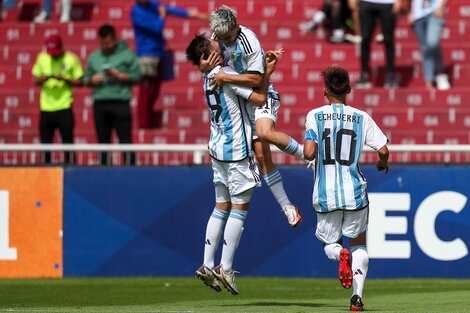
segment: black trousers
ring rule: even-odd
[[[48,144],[53,143],[54,133],[56,129],[58,129],[63,143],[72,144],[74,137],[73,133],[74,127],[74,118],[72,109],[66,109],[52,112],[40,111],[40,124],[39,122],[40,139],[41,143]],[[74,157],[73,152],[66,152],[64,158],[65,164],[74,164]],[[42,152],[42,163],[51,164],[51,152]]]
[[[98,142],[104,144],[110,144],[112,137],[112,130],[115,129],[120,143],[123,144],[132,144],[132,118],[129,100],[121,101],[123,100],[101,100],[99,101],[94,101],[94,119]],[[131,152],[125,152],[124,155],[125,165],[135,165],[135,153]],[[100,155],[100,165],[111,165],[112,161],[107,152],[102,152]]]
[[[393,4],[373,3],[365,1],[359,1],[359,9],[362,39],[361,44],[361,71],[367,73],[370,71],[370,47],[377,17],[380,20],[382,32],[384,37],[384,41],[386,52],[386,67],[387,73],[393,73],[395,69],[395,56],[394,33],[396,19],[396,15],[392,13]]]

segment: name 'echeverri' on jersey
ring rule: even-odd
[[[317,141],[318,146],[313,197],[313,206],[317,212],[328,212],[336,210],[355,210],[363,208],[368,205],[367,183],[360,170],[358,163],[364,144],[376,150],[387,144],[388,140],[370,116],[365,112],[347,105],[333,103],[310,111],[307,116],[306,123],[306,139]]]

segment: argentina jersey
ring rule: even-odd
[[[210,111],[211,121],[211,130],[209,144],[209,154],[215,159],[221,161],[239,161],[251,156],[252,138],[252,127],[247,115],[246,101],[253,91],[252,88],[245,87],[228,84],[224,84],[220,91],[216,88],[212,91],[209,86],[209,77],[216,74],[219,70],[221,66],[218,66],[209,73],[204,75],[203,83],[206,100]],[[234,71],[227,67],[222,68],[226,73],[237,75]]]
[[[387,144],[388,140],[370,116],[365,112],[343,104],[334,103],[313,110],[308,113],[306,120],[306,131],[305,140],[314,140],[317,144],[317,150],[315,170],[315,179],[313,195],[313,205],[316,211],[320,213],[338,210],[357,210],[368,206],[367,183],[360,170],[358,163],[364,144],[376,150]]]
[[[220,45],[224,60],[225,65],[230,67],[240,74],[252,72],[257,72],[264,75],[265,69],[265,59],[263,50],[259,41],[254,32],[244,26],[240,26],[240,29],[234,44],[230,46],[226,46]]]

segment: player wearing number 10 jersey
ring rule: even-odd
[[[330,67],[323,72],[324,80],[324,95],[328,98],[329,104],[310,111],[306,119],[306,131],[304,149],[304,157],[310,160],[316,159],[314,188],[313,195],[313,205],[317,213],[317,224],[316,235],[318,239],[324,243],[324,250],[329,259],[340,261],[338,275],[343,287],[348,288],[353,287],[353,294],[350,300],[350,311],[363,311],[362,293],[369,262],[366,246],[366,233],[368,220],[369,204],[367,193],[367,183],[359,168],[358,162],[363,146],[367,145],[378,152],[379,159],[377,163],[378,170],[388,170],[388,159],[389,153],[386,145],[388,140],[370,116],[365,112],[350,106],[346,105],[346,96],[351,91],[348,72],[340,67]],[[342,247],[342,235],[349,237],[351,250]]]

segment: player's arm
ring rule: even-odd
[[[313,140],[305,140],[304,142],[304,146],[303,150],[304,158],[310,161],[312,161],[316,158],[317,150],[317,142]]]
[[[243,86],[257,88],[261,86],[263,82],[263,77],[262,73],[256,72],[250,72],[238,75],[231,75],[226,73],[221,69],[217,74],[210,79],[211,88],[212,87],[221,89],[222,84],[227,83]]]
[[[264,75],[262,84],[260,88],[253,91],[248,100],[253,103],[259,106],[261,106],[265,104],[267,99],[267,95],[270,77],[274,71],[278,61],[277,56],[267,56],[266,59],[267,70],[265,75]],[[243,76],[241,75],[231,75],[234,76]]]
[[[386,175],[388,173],[389,165],[388,166],[389,152],[388,147],[385,145],[378,150],[377,151],[379,158],[378,162],[377,162],[376,166],[379,172],[380,171],[385,170]]]

